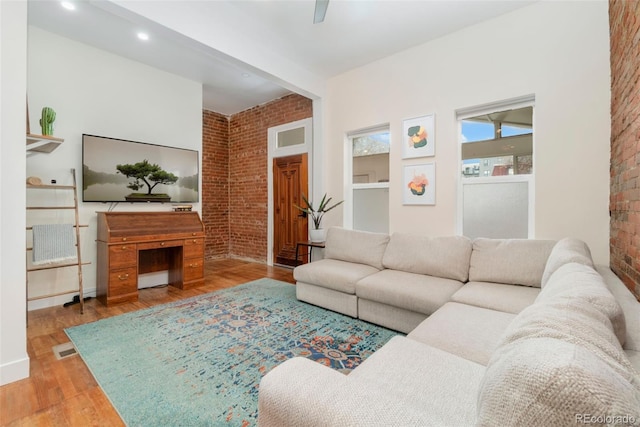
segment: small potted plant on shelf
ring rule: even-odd
[[[305,207],[295,206],[298,209],[311,217],[313,223],[313,227],[310,231],[310,240],[313,242],[320,242],[325,240],[325,230],[321,228],[321,222],[324,215],[326,213],[343,203],[343,201],[338,202],[330,206],[329,205],[332,199],[331,197],[327,198],[326,192],[317,208],[314,208],[313,203],[309,201],[303,193],[302,197]]]

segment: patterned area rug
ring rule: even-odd
[[[398,333],[301,302],[295,298],[295,286],[269,279],[261,279],[240,286],[98,321],[65,330],[90,370],[125,422],[131,426],[212,426],[223,425],[246,426],[256,424],[259,381],[269,370],[288,358],[302,356],[347,373]]]

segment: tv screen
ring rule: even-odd
[[[199,201],[199,184],[198,151],[113,138],[83,134],[82,142],[83,172],[83,202],[150,202],[173,203],[193,203]]]

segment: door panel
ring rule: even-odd
[[[308,219],[294,205],[302,205],[302,194],[308,194],[308,177],[307,154],[277,158],[273,159],[274,211],[274,263],[286,265],[297,265],[295,255],[297,242],[308,240]],[[306,251],[299,256],[300,261],[307,262]]]

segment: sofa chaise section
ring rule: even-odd
[[[343,374],[304,358],[293,358],[274,368],[261,380],[258,407],[258,426],[263,427],[299,426],[312,427],[341,426],[459,426],[474,425],[478,388],[485,370],[483,366],[455,356],[438,349],[404,337],[396,336],[348,375]]]

